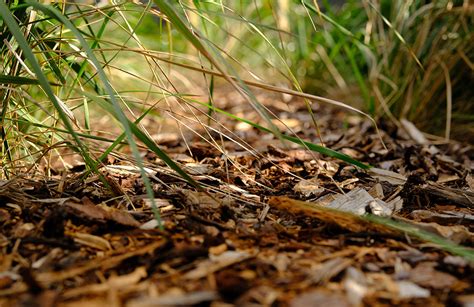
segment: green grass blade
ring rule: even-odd
[[[29,78],[25,77],[6,75],[0,74],[0,84],[6,84],[25,85],[38,85],[39,81],[36,79]]]
[[[38,39],[38,47],[39,47],[46,58],[47,59],[47,63],[54,74],[61,83],[65,85],[66,81],[61,71],[61,70],[56,63],[51,53],[55,52],[50,48],[54,48],[54,43],[49,42],[45,42],[45,41],[40,39],[39,41]],[[35,27],[32,30],[36,32],[36,36],[41,37],[47,35]]]
[[[374,115],[374,109],[373,100],[370,94],[370,92],[366,84],[365,77],[364,79],[363,74],[360,70],[360,63],[357,62],[356,56],[350,47],[344,43],[343,48],[349,60],[350,65],[353,73],[361,91],[361,93],[365,101],[367,108],[372,116]]]
[[[405,233],[411,236],[416,237],[424,241],[431,242],[438,245],[441,248],[453,254],[458,255],[464,258],[474,264],[474,249],[466,247],[456,244],[451,241],[429,232],[423,230],[407,223],[402,222],[391,219],[373,215],[367,215],[362,217],[362,218],[371,222],[381,224]]]
[[[321,17],[337,28],[340,32],[349,37],[356,39],[355,35],[349,30],[343,26],[335,20],[322,12],[312,4],[306,1],[302,1],[307,8],[314,13],[318,14]]]

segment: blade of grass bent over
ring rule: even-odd
[[[242,80],[242,82],[251,87],[255,87],[270,91],[282,93],[294,96],[322,102],[326,103],[346,109],[357,113],[365,117],[371,121],[378,132],[378,129],[375,120],[371,116],[364,112],[356,108],[344,103],[331,99],[320,96],[315,95],[297,91],[264,83],[257,82],[245,80]],[[180,63],[149,53],[146,55],[155,58],[161,61],[166,62],[178,66],[212,75],[222,78],[226,76],[219,72],[214,71],[200,67],[196,67],[191,65]],[[128,50],[131,51],[136,52],[136,50]]]

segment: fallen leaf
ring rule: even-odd
[[[368,170],[369,174],[373,177],[381,181],[385,181],[391,184],[398,185],[404,185],[407,179],[406,177],[398,173],[391,171],[373,167]]]
[[[303,195],[306,197],[312,196],[313,195],[317,195],[323,192],[324,192],[325,189],[319,186],[318,181],[317,179],[314,179],[310,180],[302,180],[296,184],[293,188],[294,191]]]
[[[317,284],[326,283],[330,281],[330,279],[342,272],[352,264],[353,260],[345,258],[336,258],[328,260],[321,264],[316,267],[313,271],[309,272],[309,278],[311,284]]]
[[[197,291],[195,292],[175,294],[171,293],[170,294],[164,293],[157,297],[142,297],[128,301],[125,306],[128,307],[144,307],[167,306],[190,306],[202,304],[215,300],[219,297],[216,291]]]
[[[85,286],[71,289],[66,291],[62,294],[64,298],[71,298],[83,295],[88,295],[105,292],[112,290],[126,289],[138,283],[141,279],[146,277],[147,273],[145,267],[137,267],[134,271],[128,274],[121,275],[117,276],[111,276],[104,283],[89,284]]]
[[[90,247],[96,249],[104,251],[111,250],[112,248],[109,242],[103,238],[101,237],[85,233],[69,232],[64,234],[71,236],[74,240],[74,242]]]
[[[420,130],[411,122],[404,118],[403,117],[400,121],[403,127],[412,139],[419,144],[423,145],[425,144],[429,144],[429,142]]]
[[[82,219],[103,223],[110,221],[114,222],[119,225],[131,227],[139,227],[140,225],[128,212],[120,210],[113,208],[106,207],[106,208],[96,205],[91,201],[87,198],[84,198],[82,204],[71,201],[67,201],[64,205],[68,213],[72,215],[76,216]]]

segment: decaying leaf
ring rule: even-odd
[[[293,190],[298,193],[300,193],[306,197],[317,195],[320,193],[322,193],[325,189],[319,186],[317,178],[312,180],[303,180],[299,182],[294,186]]]
[[[101,223],[109,222],[109,221],[123,226],[134,227],[139,227],[140,225],[128,212],[107,207],[103,207],[93,204],[89,199],[85,198],[82,203],[78,203],[71,201],[67,201],[64,205],[68,212],[68,213],[78,217],[84,219]]]

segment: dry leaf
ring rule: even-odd
[[[80,218],[97,222],[102,223],[109,221],[115,222],[117,224],[130,227],[139,227],[140,225],[128,212],[107,207],[103,207],[96,205],[86,198],[84,198],[82,204],[70,201],[67,201],[64,205],[69,213]]]

